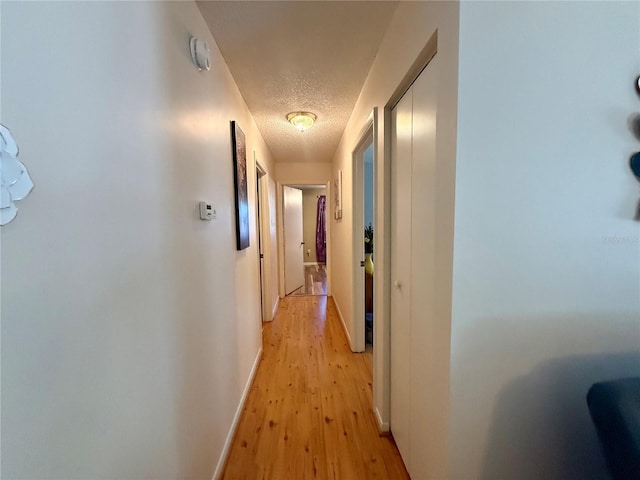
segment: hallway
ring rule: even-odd
[[[351,353],[331,298],[324,296],[299,296],[283,298],[274,321],[265,325],[263,332],[263,357],[247,400],[229,456],[223,479],[305,479],[309,478],[330,479],[409,478],[391,436],[379,436],[372,410],[372,359],[370,355]]]

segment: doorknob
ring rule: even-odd
[[[401,282],[397,280],[393,282],[395,283],[393,284],[396,289],[400,289],[401,287]]]
[[[306,243],[304,241],[300,243],[300,245],[304,245]]]

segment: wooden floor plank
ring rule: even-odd
[[[409,479],[392,437],[379,435],[372,408],[372,360],[370,354],[355,354],[350,351],[331,296],[290,296],[281,300],[277,316],[263,328],[263,356],[248,397],[228,459],[223,478],[228,480],[253,479],[334,479],[338,480],[363,479]]]

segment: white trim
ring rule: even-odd
[[[331,297],[332,299],[342,325],[344,333],[347,338],[350,349],[355,352],[353,349],[353,346],[352,341],[343,316],[336,300],[335,297]]]
[[[365,258],[363,237],[364,227],[365,189],[364,166],[364,153],[371,145],[373,149],[374,185],[375,189],[376,153],[374,128],[376,128],[377,110],[374,108],[368,117],[365,124],[361,130],[360,136],[352,153],[352,251],[353,260],[352,271],[353,278],[351,296],[352,294],[352,306],[351,313],[353,333],[352,351],[361,352],[365,350],[365,286],[364,269],[361,263]],[[375,211],[375,192],[374,193],[374,213]],[[375,358],[377,352],[374,350],[373,354]],[[374,229],[377,229],[374,218]]]
[[[280,297],[276,297],[276,300],[273,306],[272,310],[271,321],[274,319],[279,306],[279,303]]]
[[[320,265],[319,262],[304,262],[303,264],[306,266],[315,266]]]
[[[213,476],[213,480],[217,480],[221,478],[238,425],[244,407],[262,356],[263,351],[261,347],[256,357],[239,403],[226,439]]]
[[[283,219],[282,221],[283,213],[283,185],[278,181],[276,184],[276,213],[277,235],[278,265],[278,292],[279,298],[285,298],[284,273],[284,260]]]
[[[331,254],[331,221],[332,216],[331,211],[331,202],[328,202],[329,204],[328,208],[325,209],[326,218],[329,218],[329,221],[326,221],[326,241],[325,264],[327,295],[330,296],[332,295],[331,284],[332,286],[330,262]],[[332,198],[331,181],[330,179],[326,185],[326,194],[327,198]]]
[[[374,408],[374,413],[378,428],[380,432],[389,432],[390,428],[389,422],[384,422],[380,413],[378,407]]]
[[[261,310],[262,314],[261,323],[272,319],[269,315],[267,308],[267,302],[271,295],[270,275],[271,271],[271,237],[267,238],[269,230],[269,223],[271,214],[268,195],[269,195],[268,174],[257,158],[255,150],[253,152],[256,174],[255,208],[256,216],[256,243],[259,249],[258,265],[260,273],[260,280],[259,285],[261,297]]]

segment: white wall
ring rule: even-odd
[[[374,345],[383,348],[374,350],[373,402],[382,427],[388,429],[389,415],[389,392],[388,388],[389,370],[388,336],[389,332],[389,211],[382,208],[389,200],[389,159],[386,150],[384,107],[390,100],[436,31],[438,39],[438,55],[440,60],[437,140],[438,190],[436,194],[438,211],[436,244],[439,254],[436,265],[439,281],[434,294],[437,300],[435,334],[443,350],[433,353],[436,359],[429,374],[444,375],[445,381],[437,386],[437,394],[433,395],[433,411],[438,413],[438,418],[430,419],[432,447],[427,453],[430,457],[430,467],[434,478],[446,478],[446,453],[448,418],[449,328],[450,321],[453,230],[453,196],[456,137],[458,44],[458,2],[401,2],[394,15],[332,163],[334,178],[338,169],[343,169],[343,218],[339,221],[331,220],[333,295],[344,317],[348,332],[353,336],[355,329],[352,300],[354,260],[352,250],[352,154],[374,107],[378,108],[378,133],[376,151],[380,168],[376,170],[375,248],[376,252],[374,309],[376,313]],[[386,262],[381,258],[384,251]]]
[[[640,4],[636,2],[466,2],[461,4],[460,41],[459,135],[456,192],[454,296],[452,340],[450,479],[601,479],[607,476],[584,396],[595,381],[640,373],[640,241],[637,224],[632,219],[639,189],[627,166],[630,153],[639,149],[627,126],[627,118],[639,108],[632,81],[639,72]]]
[[[37,187],[21,205],[17,220],[2,229],[2,478],[211,478],[261,345],[256,236],[252,227],[250,249],[236,252],[229,120],[237,120],[246,134],[249,165],[254,150],[271,175],[274,164],[195,4],[188,2],[13,2],[2,4],[2,122],[12,129]],[[191,34],[204,38],[212,48],[213,70],[201,73],[192,66],[187,45]],[[206,200],[216,205],[218,218],[210,223],[198,220],[197,201]],[[255,192],[255,169],[249,168],[249,192]]]

